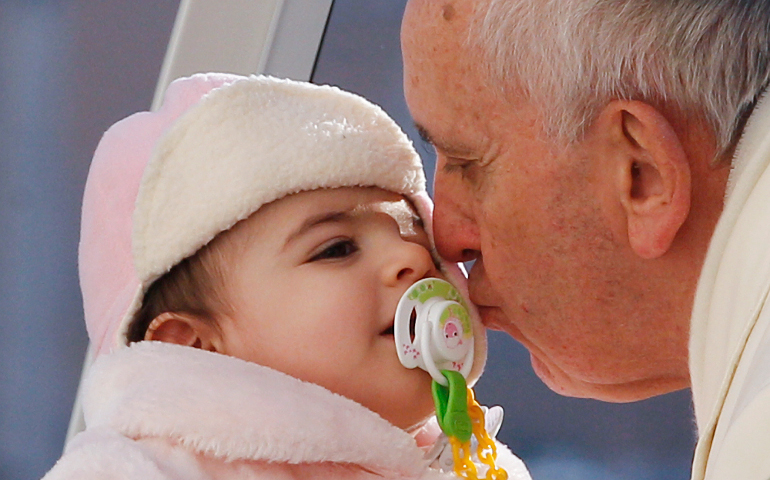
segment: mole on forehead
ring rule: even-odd
[[[442,13],[443,19],[450,22],[455,15],[455,10],[453,4],[450,2],[446,3],[445,3],[442,9]]]

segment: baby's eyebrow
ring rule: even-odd
[[[338,223],[352,221],[357,218],[368,213],[379,212],[389,215],[397,224],[402,235],[415,235],[415,227],[424,228],[423,220],[408,201],[404,199],[394,203],[386,202],[364,205],[359,205],[349,209],[322,212],[308,217],[294,230],[287,236],[283,248],[284,249],[298,238],[317,226],[328,223]]]
[[[323,212],[319,214],[311,216],[304,220],[301,225],[286,237],[286,241],[284,243],[284,247],[313,228],[321,224],[340,222],[350,219],[352,213],[348,210],[340,211]]]

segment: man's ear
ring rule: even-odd
[[[170,343],[213,351],[218,351],[218,340],[216,329],[208,322],[194,315],[172,312],[165,312],[153,319],[146,332],[144,340],[152,340]]]
[[[691,202],[691,172],[689,162],[681,141],[666,117],[653,107],[643,102],[616,100],[608,104],[600,115],[599,121],[604,123],[601,129],[610,137],[611,160],[617,174],[617,192],[621,206],[625,212],[627,232],[630,246],[637,255],[646,259],[658,258],[668,251],[676,236],[688,216]]]

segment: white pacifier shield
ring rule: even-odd
[[[460,294],[450,283],[438,278],[427,278],[417,282],[406,291],[400,300],[395,313],[394,333],[399,361],[407,368],[420,368],[430,373],[432,378],[443,385],[448,384],[440,370],[452,370],[460,372],[466,379],[471,369],[473,360],[473,337],[469,314]]]

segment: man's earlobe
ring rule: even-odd
[[[165,312],[154,319],[150,324],[145,334],[145,340],[152,340],[215,351],[216,347],[215,333],[209,324],[203,320],[195,316],[183,313],[169,312]]]
[[[619,192],[621,204],[626,214],[628,239],[632,250],[639,256],[646,259],[658,258],[668,251],[689,214],[691,199],[691,174],[689,162],[683,146],[674,129],[664,115],[650,105],[636,101],[617,101],[611,103],[611,107],[617,109],[614,117],[621,125],[613,130],[621,137],[617,139],[620,173]]]

